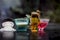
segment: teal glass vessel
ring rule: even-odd
[[[28,26],[29,22],[28,18],[16,18],[18,19],[14,19],[16,26],[16,30],[19,31],[27,31],[27,30],[29,26],[29,24]]]

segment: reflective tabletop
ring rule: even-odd
[[[59,39],[60,40],[60,30],[44,30],[46,31],[34,32],[11,32],[13,31],[9,32],[0,32],[0,40],[58,40]]]

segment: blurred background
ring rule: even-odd
[[[60,25],[59,22],[60,24],[60,0],[0,0],[0,26],[2,21],[3,20],[9,18],[15,19],[16,18],[25,17],[26,13],[27,14],[31,15],[31,12],[38,10],[42,11],[41,12],[40,16],[41,14],[41,18],[49,18],[50,19],[50,23],[51,23],[54,25]],[[55,24],[53,24],[54,22]],[[57,28],[58,28],[58,27],[57,26]]]
[[[31,14],[32,11],[36,11],[37,9],[41,11],[41,17],[45,18],[44,17],[50,18],[50,22],[56,22],[56,23],[60,23],[60,0],[0,0],[0,15],[1,17],[0,18],[2,20],[6,18],[15,18],[20,16],[21,17],[20,15],[24,14],[25,15],[25,14]],[[14,15],[13,17],[12,15]],[[16,10],[17,10],[17,11]],[[18,12],[18,13],[17,13]],[[19,15],[19,16],[18,15]],[[22,16],[23,17],[23,16]]]

